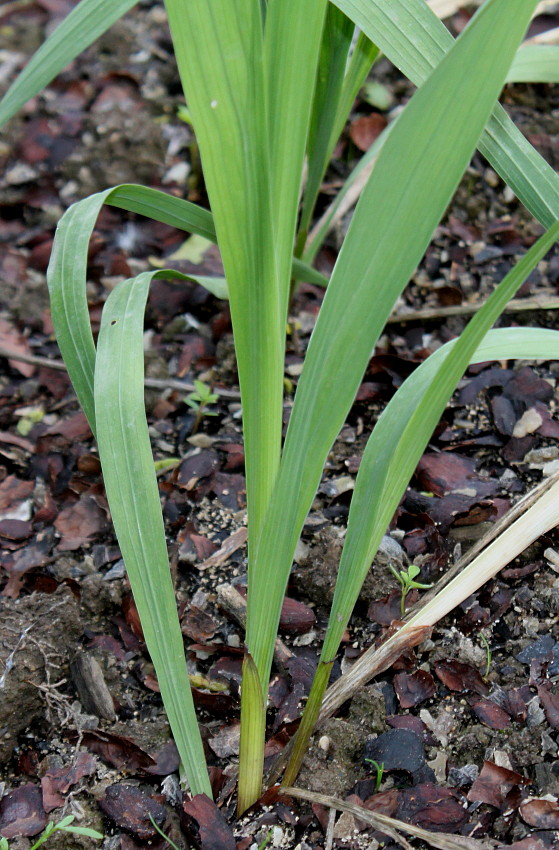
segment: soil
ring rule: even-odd
[[[64,372],[4,357],[0,361],[0,691],[0,833],[23,850],[47,824],[69,814],[104,833],[103,850],[165,847],[150,818],[180,847],[255,849],[264,846],[318,850],[325,847],[371,848],[403,845],[344,812],[328,838],[328,808],[291,799],[272,798],[239,822],[234,819],[234,783],[238,750],[238,703],[243,634],[239,619],[246,570],[244,457],[229,309],[198,287],[157,281],[146,325],[147,372],[152,378],[208,381],[221,396],[197,429],[183,390],[149,390],[146,400],[156,459],[179,458],[159,475],[177,598],[202,729],[219,803],[214,812],[181,792],[176,756],[110,520],[95,445]],[[559,543],[556,530],[541,539],[436,627],[431,637],[354,696],[315,736],[297,783],[301,788],[347,800],[431,830],[480,841],[467,846],[512,846],[524,850],[559,846],[559,691]],[[206,203],[196,147],[189,127],[176,116],[182,100],[162,5],[144,0],[15,117],[1,138],[0,285],[0,346],[15,353],[59,359],[49,313],[45,275],[55,224],[66,206],[92,192],[126,181],[146,184]],[[334,584],[353,484],[364,447],[379,412],[402,381],[430,352],[462,330],[467,317],[448,314],[448,307],[475,307],[542,231],[478,154],[374,353],[353,409],[334,447],[296,553],[270,691],[269,752],[278,752],[294,730],[318,655]],[[557,363],[485,363],[465,375],[435,434],[395,517],[364,586],[332,676],[338,677],[399,618],[399,593],[389,566],[421,565],[421,582],[433,583],[515,500],[558,467]],[[110,209],[103,211],[91,245],[88,292],[94,328],[108,291],[122,279],[170,256],[186,239],[181,232]],[[25,59],[75,3],[41,0],[0,11],[0,86],[6,87]],[[535,146],[555,167],[559,159],[559,86],[507,86],[502,102]],[[381,110],[359,99],[323,186],[322,207],[358,158],[364,130],[378,123]],[[293,304],[285,376],[294,388],[323,292],[303,285]],[[526,302],[558,295],[559,251],[553,251],[518,293]],[[387,120],[413,90],[384,59],[374,71],[388,98]],[[556,311],[531,309],[506,314],[500,324],[558,327]],[[216,248],[204,249],[180,268],[208,275],[221,270]],[[348,222],[343,220],[318,257],[318,267],[329,272]],[[55,833],[49,846],[90,848],[99,844],[89,837]],[[410,312],[427,308],[439,315],[409,320]],[[451,22],[459,30],[469,13],[462,11]]]

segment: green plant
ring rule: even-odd
[[[165,839],[165,840],[173,850],[180,850],[177,846],[166,834],[158,825],[150,813],[149,818],[152,825],[156,831],[161,837]]]
[[[102,839],[104,836],[96,830],[86,827],[73,826],[72,824],[75,818],[73,815],[68,815],[57,823],[49,822],[37,840],[31,845],[30,850],[35,850],[47,841],[54,832],[59,831],[85,836],[95,839]],[[9,842],[5,837],[0,837],[0,850],[9,850]]]
[[[263,840],[258,846],[258,850],[265,850],[266,847],[271,843],[273,836],[273,829],[270,829]]]
[[[487,679],[490,670],[492,659],[492,652],[490,648],[489,643],[484,633],[485,632],[480,632],[480,639],[485,649],[486,653],[486,663],[485,670],[483,676],[484,679]]]
[[[382,783],[384,772],[384,762],[379,763],[373,759],[368,758],[364,760],[374,766],[376,772],[375,783],[375,794],[379,790]]]
[[[209,410],[208,406],[215,403],[219,398],[219,394],[212,391],[211,387],[202,381],[196,379],[194,382],[195,390],[184,399],[185,403],[195,411],[195,417],[192,430],[193,435],[197,431],[204,416],[213,416],[218,415],[216,411]]]
[[[405,614],[405,603],[407,595],[411,589],[428,589],[433,585],[429,584],[423,584],[414,580],[420,573],[420,568],[412,564],[406,569],[397,570],[394,566],[390,565],[389,568],[399,583],[402,589],[400,607],[402,618]]]
[[[213,214],[178,198],[133,185],[109,189],[70,207],[59,224],[48,275],[52,315],[61,352],[98,444],[112,516],[164,702],[192,791],[211,795],[186,669],[143,401],[143,315],[153,277],[182,277],[171,271],[145,272],[113,289],[105,305],[96,349],[93,343],[85,294],[88,242],[103,203],[147,215],[218,242],[227,279],[193,278],[221,297],[229,296],[242,397],[248,504],[249,552],[246,646],[243,670],[238,807],[246,810],[261,794],[267,693],[275,637],[294,550],[332,444],[350,408],[371,353],[394,304],[420,260],[476,146],[548,230],[499,285],[456,342],[436,352],[398,392],[381,417],[367,445],[356,482],[331,614],[315,680],[296,738],[284,782],[292,784],[317,717],[335,655],[366,574],[412,473],[459,379],[470,362],[516,356],[548,359],[559,354],[558,333],[515,329],[488,332],[507,302],[559,237],[559,179],[495,104],[536,0],[488,0],[456,41],[424,2],[412,0],[167,0],[170,28]],[[307,238],[316,196],[331,152],[357,91],[380,49],[420,87],[405,109],[375,144],[340,197],[372,167],[327,289],[296,392],[287,434],[282,447],[283,368],[287,314],[293,279],[326,282],[310,265],[329,225]],[[0,105],[1,121],[134,2],[82,0],[32,61]],[[305,157],[308,177],[300,208],[299,199]],[[352,52],[355,25],[361,30]]]

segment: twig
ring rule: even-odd
[[[454,305],[446,307],[425,308],[421,310],[409,311],[393,314],[388,318],[387,323],[394,324],[402,324],[413,321],[422,321],[457,316],[468,316],[477,313],[483,305],[479,303],[474,304]],[[559,297],[537,296],[530,299],[513,299],[506,306],[503,312],[512,313],[540,310],[559,310]]]
[[[61,361],[51,359],[37,356],[15,353],[3,347],[0,347],[0,357],[58,371],[67,371],[65,364]],[[164,379],[144,378],[144,384],[146,388],[163,390],[168,389],[190,392],[196,389],[193,383],[171,379]],[[235,390],[230,390],[219,387],[214,387],[215,391],[221,397],[233,400],[240,400],[241,397],[239,392]]]
[[[222,565],[229,557],[232,554],[244,545],[247,541],[248,531],[246,527],[242,526],[225,540],[220,549],[206,559],[201,563],[196,565],[196,569],[203,570],[213,567]]]
[[[245,628],[246,622],[246,612],[247,604],[245,599],[234,586],[228,584],[224,584],[217,587],[217,599],[218,605],[224,609],[242,628]],[[280,668],[285,669],[287,662],[293,657],[293,653],[279,637],[276,639],[274,651],[274,659],[276,663]]]
[[[329,812],[328,822],[327,826],[326,835],[325,846],[324,850],[332,850],[333,846],[334,836],[334,831],[336,820],[336,808],[331,808]]]
[[[278,790],[280,794],[304,800],[321,805],[328,808],[350,813],[356,818],[381,831],[403,845],[408,850],[412,850],[411,846],[399,833],[405,832],[428,843],[439,850],[490,850],[496,846],[496,842],[489,840],[480,840],[443,833],[435,833],[377,812],[370,811],[363,807],[330,796],[292,787],[283,787]]]

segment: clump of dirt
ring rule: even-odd
[[[1,617],[0,636],[0,763],[8,760],[11,756],[19,733],[37,719],[44,716],[46,704],[52,717],[56,719],[57,711],[66,711],[56,685],[67,673],[68,655],[83,632],[79,614],[79,608],[70,590],[62,586],[53,594],[36,593],[28,597],[13,600],[3,597],[0,602]]]
[[[343,798],[359,777],[359,760],[367,735],[365,731],[352,723],[340,718],[330,718],[322,728],[315,745],[306,755],[297,781],[303,788]]]

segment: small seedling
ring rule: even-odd
[[[402,590],[400,607],[402,618],[405,614],[405,602],[408,594],[411,589],[428,589],[433,585],[416,582],[415,579],[420,573],[420,568],[412,564],[405,570],[398,570],[390,564],[390,569],[393,574],[401,585]]]
[[[199,380],[194,381],[195,390],[184,399],[185,403],[195,411],[195,420],[192,429],[192,434],[196,433],[201,422],[204,416],[213,416],[218,415],[216,411],[209,410],[208,406],[218,401],[219,397],[219,393],[214,393],[209,385]]]
[[[485,671],[482,678],[486,679],[488,677],[492,660],[492,652],[489,645],[488,641],[484,633],[480,631],[480,639],[485,649],[486,653],[486,664]]]
[[[149,818],[152,825],[156,831],[161,837],[165,839],[165,840],[173,850],[180,850],[177,846],[166,834],[158,825],[155,821],[152,815],[150,813]]]
[[[271,828],[266,835],[264,839],[258,847],[258,850],[265,850],[265,848],[269,845],[272,840],[273,836],[273,831]]]
[[[68,815],[58,823],[49,822],[35,843],[30,848],[30,850],[36,850],[49,839],[52,834],[57,831],[61,831],[85,836],[96,839],[102,839],[103,835],[95,830],[90,828],[71,825],[75,818],[73,815]],[[0,850],[9,850],[10,846],[8,840],[4,837],[0,837]]]
[[[374,792],[377,793],[379,789],[383,779],[384,769],[384,762],[378,763],[375,759],[366,758],[365,761],[372,764],[376,771],[375,787]]]

